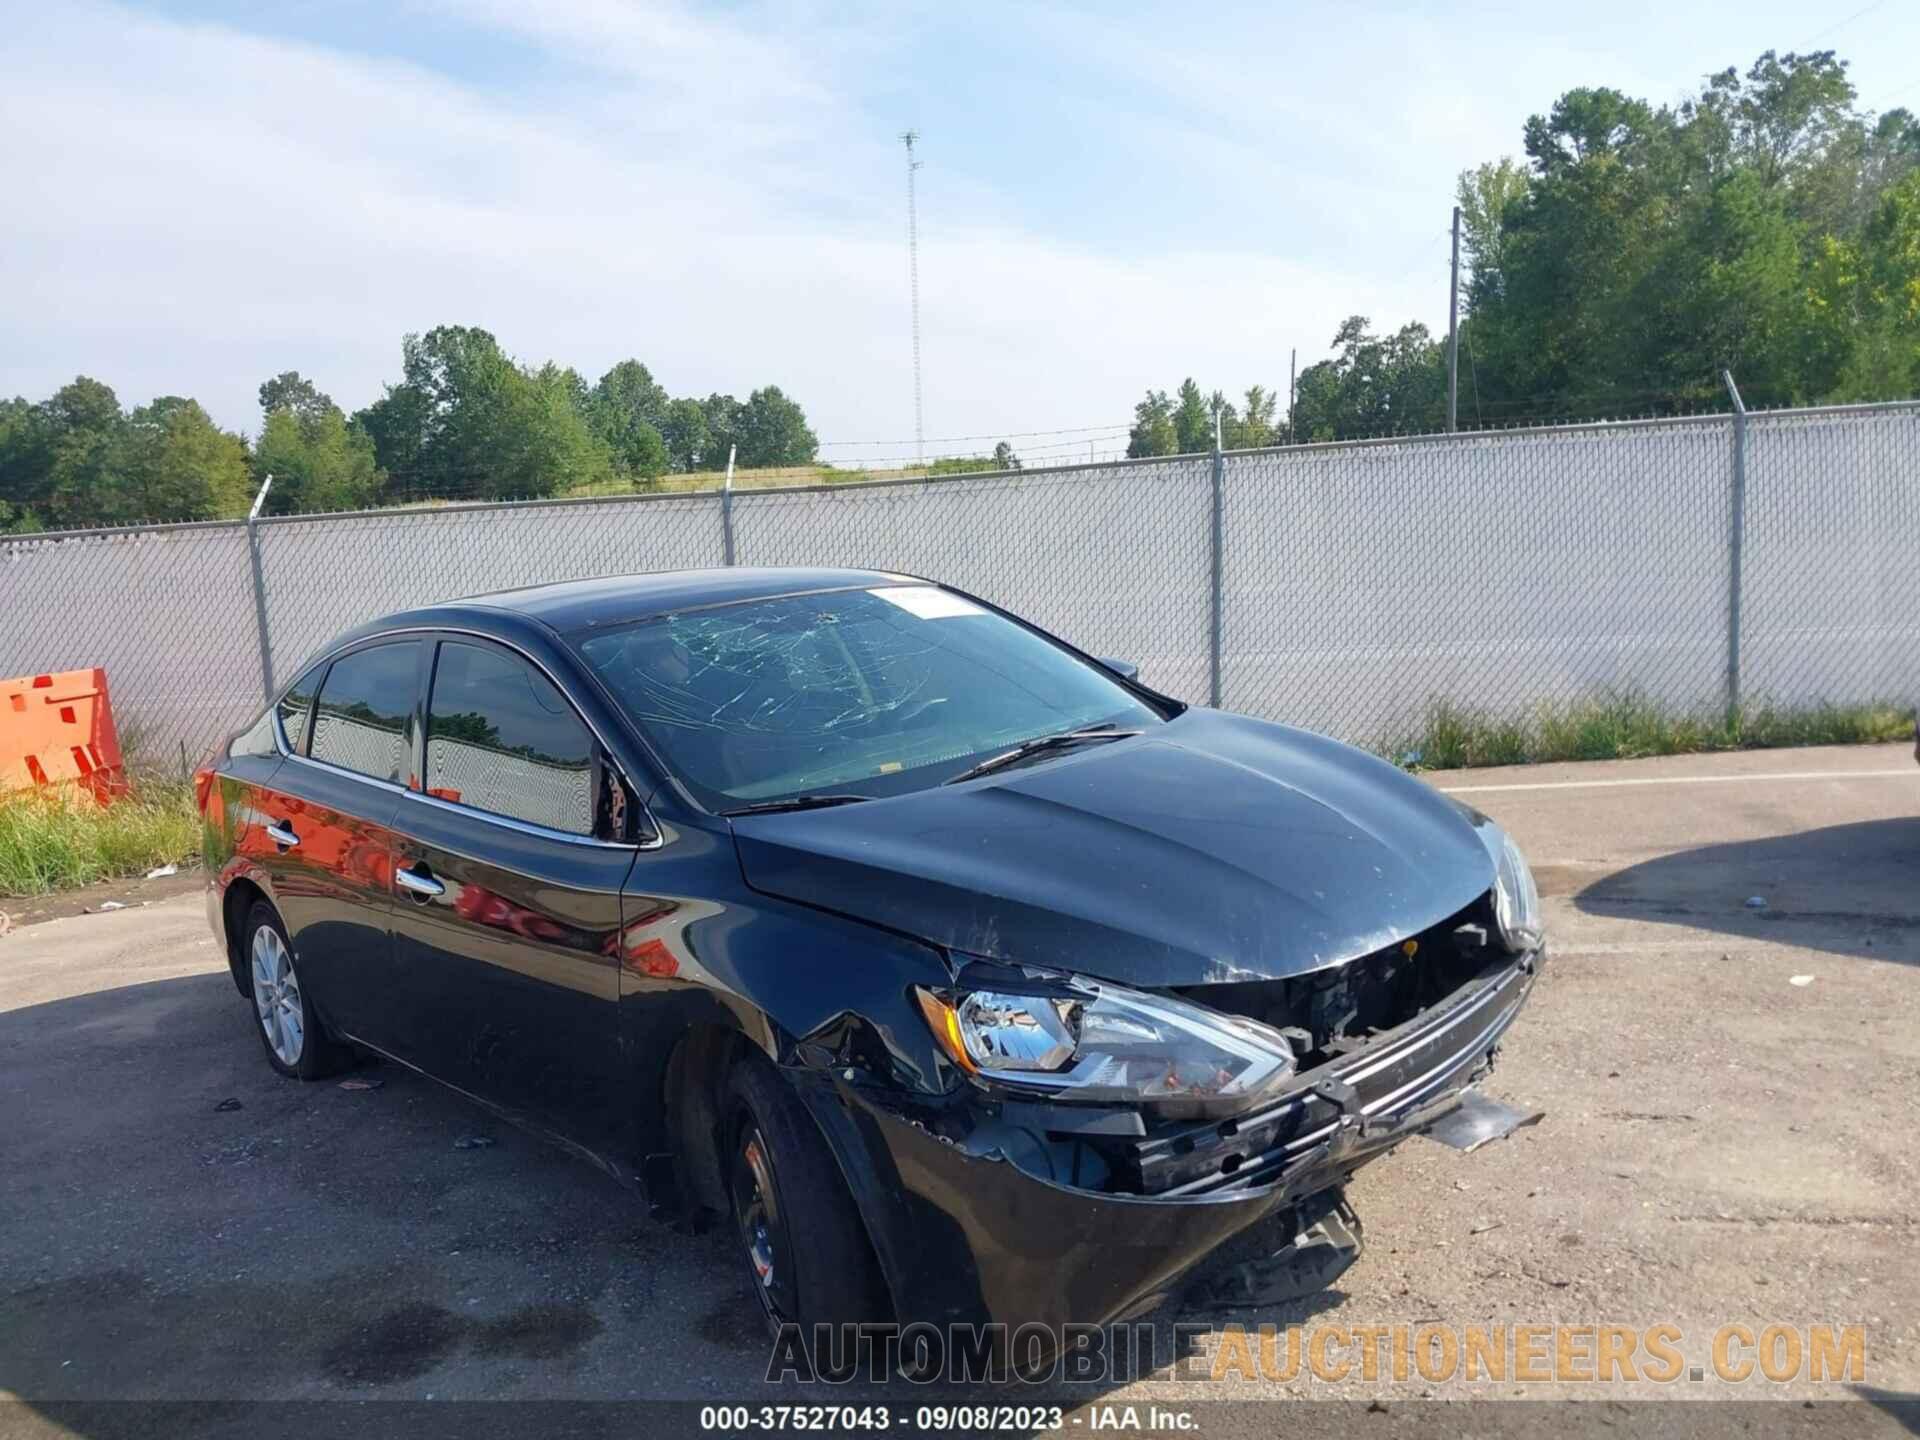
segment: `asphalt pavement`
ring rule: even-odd
[[[1693,1349],[1726,1323],[1864,1326],[1862,1382],[1531,1383],[1408,1378],[1177,1379],[1038,1393],[1075,1407],[1331,1395],[1395,1409],[1422,1398],[1765,1399],[1769,1428],[1802,1425],[1800,1401],[1846,1399],[1848,1428],[1898,1434],[1920,1374],[1920,774],[1909,748],[1888,745],[1510,769],[1428,776],[1503,822],[1531,855],[1545,898],[1553,956],[1486,1089],[1545,1111],[1544,1122],[1467,1156],[1418,1140],[1360,1174],[1349,1194],[1367,1224],[1367,1251],[1330,1292],[1270,1313],[1161,1317],[1313,1325],[1677,1324]],[[724,1237],[672,1234],[608,1178],[393,1064],[306,1086],[271,1073],[194,895],[16,927],[0,945],[0,1391],[24,1403],[0,1410],[0,1432],[101,1433],[145,1411],[99,1402],[662,1398],[760,1404],[768,1352],[743,1274]]]

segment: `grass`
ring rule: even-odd
[[[1708,715],[1663,706],[1637,694],[1607,694],[1565,704],[1545,705],[1522,717],[1498,716],[1440,700],[1431,704],[1419,732],[1384,747],[1382,753],[1409,768],[1423,770],[1474,768],[1558,761],[1604,760],[1740,749],[1910,741],[1915,737],[1912,706],[1887,703],[1785,707],[1764,705]]]
[[[109,806],[99,806],[89,795],[64,786],[0,795],[0,896],[32,896],[104,880],[139,875],[165,864],[186,862],[198,856],[201,832],[190,781],[149,781]]]

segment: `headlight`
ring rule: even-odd
[[[1494,911],[1499,940],[1511,951],[1518,952],[1539,948],[1543,937],[1543,922],[1537,888],[1528,865],[1513,839],[1497,826],[1488,821],[1479,832],[1495,862]]]
[[[1022,994],[999,990],[969,990],[951,1000],[917,989],[919,1005],[946,1052],[964,1069],[1001,1084],[1062,1101],[1147,1104],[1169,1113],[1204,1113],[1240,1110],[1293,1075],[1294,1061],[1287,1039],[1266,1025],[1213,1011],[1176,999],[1073,976],[1033,987],[1049,993]]]

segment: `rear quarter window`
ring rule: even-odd
[[[314,695],[326,666],[322,664],[313,667],[287,690],[276,707],[282,731],[289,749],[293,754],[305,754],[307,733]]]

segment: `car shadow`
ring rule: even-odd
[[[1576,908],[1589,915],[1679,925],[1735,937],[1911,965],[1920,964],[1920,817],[1899,817],[1837,825],[1793,834],[1703,846],[1653,858],[1594,881],[1573,897]]]
[[[1848,1386],[1853,1395],[1869,1403],[1899,1423],[1909,1434],[1920,1435],[1920,1393],[1891,1390],[1862,1384]]]
[[[247,1006],[221,970],[107,989],[0,1012],[8,1122],[0,1179],[0,1389],[22,1403],[0,1430],[105,1436],[189,1428],[208,1435],[329,1426],[352,1400],[416,1431],[413,1401],[512,1398],[516,1404],[464,1407],[463,1433],[525,1433],[528,1399],[553,1407],[588,1406],[583,1432],[645,1433],[644,1418],[608,1400],[918,1404],[948,1388],[892,1382],[795,1389],[765,1383],[772,1348],[726,1230],[690,1236],[646,1217],[640,1197],[599,1171],[399,1065],[374,1064],[313,1084],[283,1079],[268,1068]],[[1169,1305],[1153,1318],[1153,1359],[1174,1369],[1194,1348],[1175,1322],[1297,1323],[1342,1299],[1331,1290],[1272,1312],[1203,1314]],[[1098,1401],[1125,1382],[974,1386],[948,1398],[1073,1408]]]

